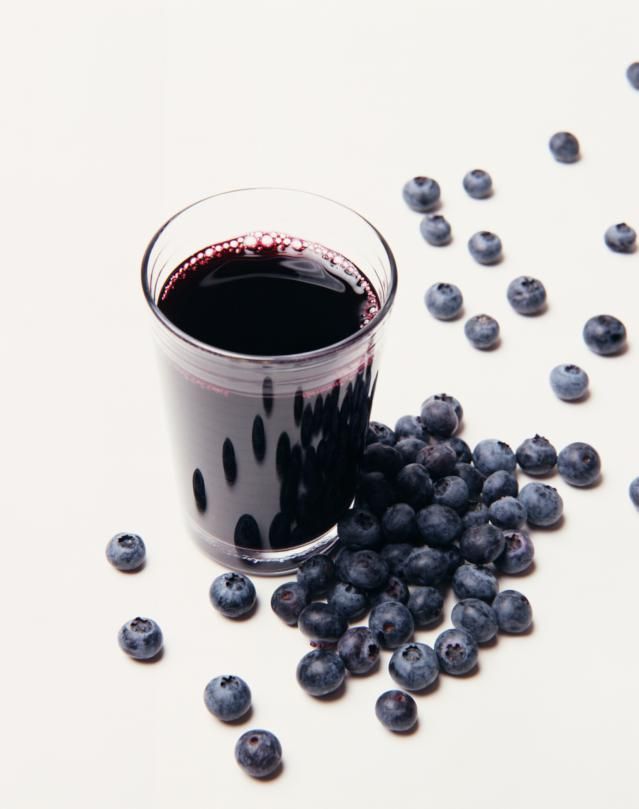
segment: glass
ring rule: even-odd
[[[396,292],[397,276],[393,255],[380,233],[358,213],[329,199],[301,191],[272,188],[255,188],[227,192],[203,199],[175,215],[153,236],[142,263],[142,286],[150,309],[168,407],[180,489],[191,533],[214,558],[229,567],[264,574],[276,574],[295,569],[304,559],[318,552],[327,552],[336,540],[335,525],[341,513],[351,505],[354,496],[357,462],[362,452],[378,370],[382,334]],[[175,326],[163,313],[157,304],[165,282],[185,260],[210,246],[241,235],[259,232],[288,234],[323,245],[347,258],[365,275],[379,298],[379,313],[356,332],[339,342],[306,353],[274,356],[242,355],[200,342]]]

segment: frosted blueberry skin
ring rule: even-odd
[[[604,237],[605,244],[613,251],[619,253],[631,253],[635,250],[637,235],[635,230],[624,222],[610,226],[605,232]]]
[[[419,438],[410,437],[400,439],[395,446],[396,450],[400,455],[404,466],[406,465],[415,463],[418,452],[426,445],[425,441]]]
[[[500,330],[499,324],[492,316],[485,314],[481,314],[472,317],[467,320],[464,326],[464,332],[466,337],[474,348],[481,350],[488,350],[496,346],[499,342]]]
[[[299,566],[297,574],[297,580],[300,585],[305,588],[311,598],[325,594],[330,588],[334,581],[335,573],[333,560],[328,556],[318,554],[307,559]]]
[[[471,526],[464,531],[461,537],[459,545],[461,553],[465,560],[478,565],[482,565],[492,562],[502,553],[505,543],[503,532],[494,525],[488,524]]]
[[[521,490],[519,496],[527,511],[527,520],[529,524],[544,527],[548,527],[557,523],[563,514],[563,500],[555,488],[551,486],[537,482],[527,483]]]
[[[471,465],[472,455],[468,462],[463,462],[456,464],[454,472],[457,476],[463,479],[467,486],[469,494],[469,498],[471,502],[477,501],[480,497],[485,480],[485,476],[475,467]]]
[[[374,443],[382,443],[391,446],[395,444],[397,439],[393,430],[388,426],[380,422],[371,421],[368,426],[366,438],[366,445]]]
[[[235,748],[235,757],[237,762],[243,770],[253,777],[260,778],[273,774],[279,766],[282,758],[282,750],[279,740],[269,730],[255,729],[246,732],[239,738]]]
[[[449,563],[449,559],[443,549],[426,546],[415,548],[404,562],[403,571],[404,577],[408,583],[426,586],[435,586],[441,583],[447,576]]]
[[[452,675],[461,675],[467,673],[473,669],[477,663],[478,653],[476,641],[468,632],[462,629],[448,629],[441,633],[435,641],[435,649],[441,670]]]
[[[421,407],[422,409],[428,404],[433,401],[441,401],[446,402],[452,405],[457,416],[459,424],[461,424],[463,417],[463,409],[461,404],[457,398],[446,393],[440,393],[429,396],[422,404]]]
[[[107,545],[106,550],[106,556],[111,565],[120,571],[127,572],[137,570],[144,564],[146,556],[146,550],[142,537],[136,534],[123,532],[113,536]]]
[[[404,604],[407,604],[409,597],[409,591],[408,587],[404,581],[398,577],[391,575],[383,589],[373,592],[370,597],[370,603],[372,607],[385,602],[394,601]]]
[[[417,720],[417,706],[414,699],[410,695],[398,690],[390,690],[381,694],[376,703],[375,712],[377,717],[382,724],[391,731],[398,732],[410,730],[415,724]]]
[[[435,207],[439,201],[441,193],[439,184],[434,179],[422,176],[418,176],[411,179],[405,183],[402,193],[404,201],[412,210],[424,213]]]
[[[626,72],[626,76],[629,82],[633,88],[639,90],[639,62],[634,62],[628,66]]]
[[[462,520],[458,513],[448,506],[435,503],[417,512],[416,519],[417,530],[420,538],[429,545],[440,547],[448,545],[460,536],[462,532]],[[436,485],[441,485],[441,479]],[[431,582],[421,582],[427,584]]]
[[[579,160],[580,154],[580,149],[578,140],[574,135],[568,132],[556,132],[550,139],[549,144],[549,148],[553,157],[559,162],[566,163],[573,163]]]
[[[502,243],[499,237],[495,233],[487,231],[480,231],[471,236],[468,242],[468,249],[473,259],[480,264],[485,265],[492,265],[498,263],[502,258]]]
[[[590,445],[583,442],[573,442],[559,452],[557,465],[559,473],[563,480],[573,486],[580,487],[590,486],[599,479],[601,470],[601,462],[598,452]]]
[[[296,625],[300,614],[308,603],[309,599],[307,589],[295,581],[280,584],[273,592],[271,599],[271,607],[274,613],[285,623],[290,626]]]
[[[475,503],[467,510],[462,519],[463,529],[465,530],[473,526],[480,525],[488,523],[490,518],[489,509],[484,503]]]
[[[452,236],[452,230],[450,224],[443,215],[435,214],[428,214],[420,221],[420,231],[424,239],[432,246],[444,246],[450,243]]]
[[[517,449],[516,454],[516,459],[521,469],[530,475],[545,475],[550,473],[554,470],[557,459],[557,453],[553,445],[544,437],[537,434],[534,437],[525,439]]]
[[[562,364],[553,368],[550,374],[550,382],[552,390],[558,398],[564,401],[577,401],[583,398],[588,389],[589,383],[589,378],[586,372],[578,366],[571,364]]]
[[[380,653],[380,648],[371,631],[366,627],[361,626],[348,629],[337,644],[337,652],[346,668],[351,674],[362,675],[371,671],[377,663]]]
[[[208,711],[222,721],[233,721],[244,715],[249,709],[251,705],[251,692],[247,684],[242,678],[232,675],[214,677],[207,685],[204,692],[204,701]]]
[[[410,463],[403,468],[398,475],[395,482],[395,487],[398,495],[402,502],[407,503],[415,509],[419,509],[425,506],[431,502],[433,495],[433,483],[425,468],[420,463]]]
[[[257,599],[255,587],[250,579],[242,573],[236,572],[227,572],[215,578],[209,592],[210,599],[213,606],[224,615],[231,618],[241,617],[251,611],[255,604]]]
[[[432,399],[422,405],[421,416],[422,422],[427,433],[437,438],[449,438],[455,433],[459,426],[459,422],[454,408],[452,404],[441,400]]]
[[[299,684],[306,692],[313,696],[324,696],[337,690],[343,683],[345,676],[345,666],[340,656],[332,651],[320,649],[315,649],[304,656],[299,662],[296,675]]]
[[[455,285],[450,283],[438,282],[430,287],[425,294],[425,304],[430,314],[437,319],[446,321],[455,319],[460,313],[463,307],[463,296],[460,289]]]
[[[513,496],[506,496],[494,501],[490,506],[489,512],[490,520],[494,525],[501,529],[516,529],[525,523],[527,516],[526,509],[522,502]]]
[[[122,626],[118,635],[118,642],[122,650],[135,660],[149,660],[156,657],[161,651],[163,644],[163,636],[159,625],[153,620],[148,618],[136,617]]]
[[[629,496],[631,500],[635,507],[639,508],[639,476],[630,483],[629,488]]]
[[[408,438],[413,438],[425,440],[425,432],[420,416],[404,415],[397,420],[394,431],[398,442],[403,439]]]
[[[455,572],[452,579],[453,592],[458,599],[476,598],[491,603],[498,592],[498,581],[493,572],[487,568],[464,562]]]
[[[348,622],[359,618],[367,612],[369,607],[369,599],[365,593],[352,585],[344,582],[337,582],[328,598],[328,604]]]
[[[492,607],[484,601],[472,598],[462,600],[455,605],[452,611],[451,620],[456,628],[464,630],[470,634],[477,643],[485,643],[493,639],[498,631],[497,617]]]
[[[434,486],[434,503],[451,508],[460,514],[465,513],[470,500],[468,487],[465,481],[460,476],[448,476],[438,480]]]
[[[416,457],[416,462],[422,465],[433,481],[453,474],[457,463],[457,456],[455,450],[447,443],[443,442],[438,444],[431,444],[427,445],[420,450]]]
[[[409,505],[405,503],[398,503],[387,508],[382,518],[382,532],[387,542],[393,542],[397,543],[410,542],[415,539],[417,532],[417,527],[414,509]]]
[[[529,276],[521,276],[511,281],[507,289],[507,298],[511,306],[517,313],[528,316],[538,314],[544,311],[546,304],[547,294],[543,283],[537,279]]]
[[[486,439],[478,442],[473,451],[473,462],[480,472],[486,476],[492,475],[495,472],[501,470],[508,472],[514,472],[516,467],[516,457],[509,445],[506,443],[497,439]]]
[[[496,614],[499,630],[507,633],[516,634],[524,632],[532,625],[532,609],[529,601],[524,595],[514,590],[504,590],[499,593],[493,601],[492,606]]]
[[[599,315],[587,320],[583,330],[583,337],[586,344],[593,352],[603,356],[608,356],[618,354],[625,348],[627,337],[625,326],[620,320],[610,315]]]
[[[409,691],[418,691],[426,688],[434,683],[439,675],[439,667],[437,656],[432,648],[426,644],[413,642],[403,645],[396,649],[390,659],[388,669],[391,676],[399,686]]]
[[[518,574],[527,570],[532,563],[534,556],[534,545],[527,532],[520,529],[504,531],[505,545],[504,550],[494,562],[495,566],[499,572],[507,574]]]
[[[504,497],[516,497],[519,490],[519,485],[514,472],[498,469],[487,477],[484,481],[481,494],[481,500],[486,506],[490,506],[494,502]]]
[[[343,546],[353,550],[372,549],[378,548],[382,543],[381,527],[377,517],[367,510],[360,508],[355,508],[347,511],[337,524],[337,532]]]
[[[412,588],[409,597],[407,605],[413,617],[414,623],[416,627],[425,627],[433,624],[441,619],[444,601],[442,594],[437,588],[429,586],[417,586]]]
[[[311,602],[301,612],[298,619],[298,624],[302,633],[315,640],[328,643],[337,642],[347,628],[346,618],[331,605],[323,602]]]
[[[484,199],[490,196],[493,188],[492,179],[489,173],[481,169],[473,169],[466,174],[463,179],[463,186],[468,195],[475,199]]]
[[[411,639],[414,629],[414,623],[411,612],[405,605],[399,602],[387,601],[375,606],[369,616],[369,628],[373,636],[380,646],[386,649],[395,649]]]
[[[386,583],[390,574],[388,566],[379,554],[371,550],[361,550],[349,554],[345,559],[339,576],[342,580],[352,584],[356,587],[365,591],[381,589]]]

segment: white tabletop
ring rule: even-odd
[[[628,482],[639,472],[636,429],[639,255],[616,256],[602,242],[606,226],[624,219],[639,229],[639,94],[625,81],[626,66],[639,58],[639,6],[626,1],[517,4],[505,2],[220,2],[120,0],[98,3],[14,3],[2,31],[2,319],[3,413],[2,482],[0,802],[6,809],[284,807],[428,805],[446,807],[630,806],[635,788],[639,662],[636,622],[639,517],[627,497]],[[273,580],[258,580],[260,608],[249,622],[228,622],[210,608],[207,587],[221,568],[203,556],[186,534],[174,490],[169,440],[139,280],[139,263],[148,238],[169,215],[195,199],[229,188],[270,184],[307,188],[345,202],[365,214],[384,232],[398,259],[400,281],[373,416],[392,423],[434,391],[454,393],[465,406],[464,440],[498,437],[514,445],[538,431],[560,448],[573,440],[591,441],[603,457],[603,482],[587,492],[554,480],[565,500],[566,520],[559,531],[534,531],[538,560],[533,575],[503,583],[524,590],[535,608],[535,630],[528,637],[506,637],[480,654],[480,672],[466,680],[443,676],[438,690],[419,699],[420,729],[401,739],[384,730],[373,715],[376,696],[392,686],[384,658],[377,675],[349,681],[343,698],[322,703],[304,694],[295,681],[296,662],[309,647],[301,634],[280,624],[268,606]],[[465,340],[462,324],[433,321],[422,304],[426,286],[441,279],[460,284],[468,315],[485,311],[500,319],[504,341],[497,352],[477,353]],[[400,195],[403,181],[418,173],[436,177],[456,239],[444,250],[427,246]],[[262,784],[245,776],[232,760],[235,739],[250,726],[271,728],[283,742],[285,766],[280,777]],[[205,712],[201,691],[211,676],[231,672],[246,677],[256,703],[249,725],[224,726]],[[124,656],[115,643],[119,624],[139,613],[151,615],[164,627],[167,653],[156,665],[138,665]],[[629,328],[629,350],[618,358],[590,354],[580,335],[586,318],[604,312],[619,316]],[[525,273],[542,278],[550,294],[548,314],[530,320],[514,314],[504,297],[508,280]],[[120,575],[105,562],[104,545],[120,529],[141,532],[150,558],[139,576]],[[581,364],[591,376],[591,397],[579,405],[562,404],[550,391],[547,373],[560,361]],[[494,229],[504,240],[505,260],[495,268],[480,268],[467,254],[466,239],[480,229]],[[572,167],[555,163],[546,148],[550,134],[567,128],[580,138],[584,158]],[[492,172],[495,197],[477,202],[465,196],[460,178],[475,166]],[[439,630],[418,632],[419,639],[431,644]]]

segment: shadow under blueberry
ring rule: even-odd
[[[118,569],[117,572],[119,573],[123,573],[128,576],[129,575],[133,575],[137,574],[141,572],[146,568],[147,564],[146,557],[141,565],[133,569],[128,570],[124,570]]]
[[[501,347],[502,343],[502,338],[500,337],[495,344],[489,347],[483,348],[472,346],[478,350],[482,353],[491,353],[497,350]]]
[[[230,726],[238,726],[243,724],[252,718],[253,712],[253,706],[251,705],[245,713],[241,716],[235,719],[231,720],[225,720],[223,724]]]
[[[519,578],[524,578],[534,573],[537,567],[536,560],[533,560],[529,566],[524,570],[514,573],[504,573],[503,575],[508,577]]]
[[[413,696],[418,697],[426,697],[438,691],[440,687],[440,679],[439,675],[434,682],[424,688],[417,690],[413,690],[410,692]]]
[[[552,525],[546,526],[535,525],[531,524],[530,528],[536,532],[548,533],[552,533],[558,531],[562,529],[566,520],[566,516],[562,514],[558,521]]]
[[[257,599],[249,611],[239,616],[233,617],[223,616],[229,620],[237,623],[241,623],[251,619],[254,615],[258,607],[259,599],[255,598]]]
[[[454,679],[470,679],[478,675],[480,670],[479,663],[476,663],[469,671],[462,674],[450,674],[444,671],[441,673],[446,674]]]
[[[411,728],[404,730],[389,731],[394,735],[403,737],[408,736],[414,735],[419,729],[420,722],[418,717],[415,723]]]
[[[163,646],[158,653],[154,656],[150,658],[146,659],[142,659],[130,658],[136,663],[147,665],[151,665],[156,663],[162,660],[166,651]]]
[[[277,779],[281,775],[284,770],[284,764],[281,760],[277,767],[273,772],[268,775],[260,777],[251,776],[249,775],[248,777],[261,782],[266,782],[271,781]]]
[[[346,680],[344,680],[338,688],[334,691],[328,694],[319,696],[313,696],[313,699],[317,700],[320,702],[332,702],[340,699],[344,696],[346,689]]]

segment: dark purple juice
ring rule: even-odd
[[[204,532],[241,548],[277,551],[301,545],[327,532],[353,500],[357,459],[363,449],[374,383],[372,357],[320,389],[306,390],[300,384],[295,393],[278,391],[266,370],[258,395],[248,395],[206,384],[172,366],[169,390],[178,431],[180,475],[192,501],[191,515]],[[239,354],[268,358],[309,352],[339,343],[371,320],[379,310],[379,301],[367,278],[347,259],[321,246],[276,233],[254,233],[203,249],[176,268],[163,286],[157,306],[174,325],[192,337],[215,348]]]

